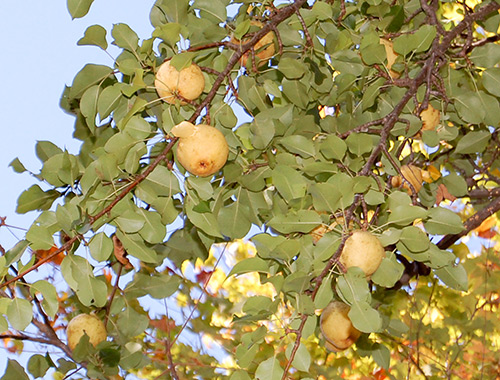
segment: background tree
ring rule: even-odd
[[[88,63],[64,92],[60,106],[75,116],[74,137],[83,143],[76,155],[43,140],[35,148],[43,167],[34,175],[39,181],[19,196],[17,212],[40,211],[23,240],[1,255],[0,336],[12,350],[22,352],[24,340],[41,344],[40,353],[32,355],[26,368],[11,359],[2,380],[44,376],[50,370],[55,378],[124,378],[276,379],[497,378],[499,371],[498,347],[499,259],[495,244],[500,188],[498,134],[500,85],[499,4],[495,2],[384,1],[344,2],[298,0],[286,3],[219,0],[158,0],[151,11],[152,37],[140,39],[126,24],[116,24],[111,31],[112,43],[123,50],[112,67]],[[172,128],[184,121],[212,125],[223,133],[230,149],[224,168],[207,177],[191,176],[175,159],[179,136]],[[201,68],[205,82],[202,96],[192,99],[178,90],[172,103],[161,100],[155,88],[155,75],[166,58],[178,72],[194,63]],[[341,260],[342,250],[354,230],[370,231],[386,249],[379,268],[370,276]],[[339,353],[320,333],[320,313],[334,299],[348,306],[347,320],[359,334],[356,344]],[[65,326],[75,315],[92,312],[106,324],[109,339],[94,347],[85,336],[73,350],[66,345]],[[94,24],[77,43],[108,49],[107,30]],[[67,1],[71,17],[84,17],[93,0]],[[479,244],[471,251],[461,238],[473,234]],[[61,357],[43,353],[47,344],[60,348]],[[11,165],[16,172],[28,171],[17,158]]]

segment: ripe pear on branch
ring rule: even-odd
[[[385,256],[385,252],[384,248],[376,236],[367,231],[356,230],[352,234],[346,241],[339,259],[339,262],[347,269],[351,267],[360,267],[368,278],[377,270]]]
[[[272,58],[276,51],[274,41],[274,32],[269,32],[257,42],[253,48],[253,55],[255,58],[257,66],[260,67],[266,64],[269,59]],[[240,58],[240,64],[246,67],[249,56],[252,58],[252,52],[248,51]],[[241,41],[233,37],[230,42],[241,45],[247,43],[249,39],[244,39]],[[262,28],[263,25],[262,22],[255,20],[251,20],[250,24],[257,27]]]
[[[221,169],[227,161],[229,150],[227,142],[223,134],[217,129],[211,126],[203,124],[195,125],[189,122],[184,121],[172,128],[171,132],[174,136],[179,138],[175,153],[178,161],[186,170],[192,174],[203,177],[209,176],[215,173]]]
[[[185,106],[187,100],[194,100],[198,98],[204,90],[205,84],[205,80],[202,71],[195,63],[178,71],[168,60],[159,67],[155,77],[155,87],[161,99],[168,103],[173,104],[177,102]]]
[[[350,347],[361,336],[361,332],[354,327],[348,315],[350,308],[347,304],[339,301],[331,301],[321,313],[320,322],[320,326],[321,332],[326,341],[325,347],[331,351],[342,351]]]
[[[79,314],[70,321],[67,326],[66,333],[69,347],[72,351],[77,346],[82,336],[87,335],[91,344],[95,346],[107,338],[107,332],[104,323],[96,316],[92,314]]]

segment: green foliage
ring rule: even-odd
[[[498,311],[499,259],[488,250],[472,252],[456,240],[468,234],[479,234],[493,248],[500,179],[498,128],[500,124],[499,47],[494,34],[499,26],[498,3],[442,2],[395,1],[339,2],[297,0],[291,3],[220,0],[157,0],[151,11],[152,36],[139,36],[127,24],[117,24],[109,31],[113,45],[121,51],[112,67],[89,63],[79,71],[61,99],[61,108],[75,116],[74,137],[81,141],[80,152],[70,153],[45,140],[37,143],[36,153],[41,163],[37,181],[18,198],[17,213],[39,212],[20,243],[0,256],[0,328],[8,339],[29,340],[36,328],[36,341],[61,348],[68,360],[33,354],[26,368],[33,377],[42,377],[51,369],[62,378],[82,364],[88,377],[102,379],[130,373],[143,378],[258,379],[335,379],[370,373],[378,378],[481,378],[496,373],[499,333],[495,318]],[[206,178],[191,175],[178,163],[172,127],[184,121],[209,123],[222,132],[229,146],[229,159],[220,171]],[[161,101],[155,89],[155,73],[166,58],[178,71],[194,63],[202,68],[206,86],[200,99],[172,104]],[[348,319],[363,336],[343,353],[328,353],[319,328],[320,311],[336,298],[349,305]],[[344,268],[338,261],[345,241],[356,228],[375,233],[387,252],[376,272],[368,279],[360,267]],[[107,324],[108,340],[94,347],[85,335],[72,353],[65,345],[63,335],[53,331],[75,315],[92,311]],[[77,43],[108,50],[108,30],[92,24]],[[67,0],[72,18],[85,17],[93,1]],[[255,44],[270,32],[275,54],[268,60],[258,57],[264,51]],[[10,360],[3,379],[28,378],[19,363]],[[415,178],[404,177],[402,165],[416,166]],[[19,174],[28,170],[17,158],[10,165]],[[423,114],[430,104],[438,115],[430,122]],[[482,354],[482,370],[466,371],[477,364],[477,352]],[[264,30],[250,22],[261,21]]]

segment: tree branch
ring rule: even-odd
[[[466,220],[464,224],[465,229],[461,232],[457,234],[450,234],[443,237],[436,245],[441,249],[446,249],[453,245],[457,241],[462,237],[465,236],[474,229],[478,227],[484,220],[500,210],[500,197],[498,197],[487,206],[482,209]]]

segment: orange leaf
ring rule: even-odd
[[[48,250],[38,250],[34,251],[35,254],[38,260],[41,260],[47,257],[52,254],[59,249],[58,247],[54,245]],[[66,252],[62,251],[48,261],[51,262],[55,264],[56,265],[60,265],[65,256],[65,253]]]
[[[456,197],[449,193],[449,192],[444,184],[440,184],[438,187],[436,198],[436,204],[438,205],[444,200],[449,200],[453,202],[453,201],[457,199]]]
[[[492,215],[484,220],[474,231],[480,234],[489,230],[496,225],[497,220],[495,215]]]
[[[114,254],[116,258],[125,268],[126,269],[132,269],[133,267],[132,265],[126,256],[128,255],[127,251],[124,248],[121,242],[118,237],[114,234],[113,233],[112,238],[112,239],[114,247]]]

